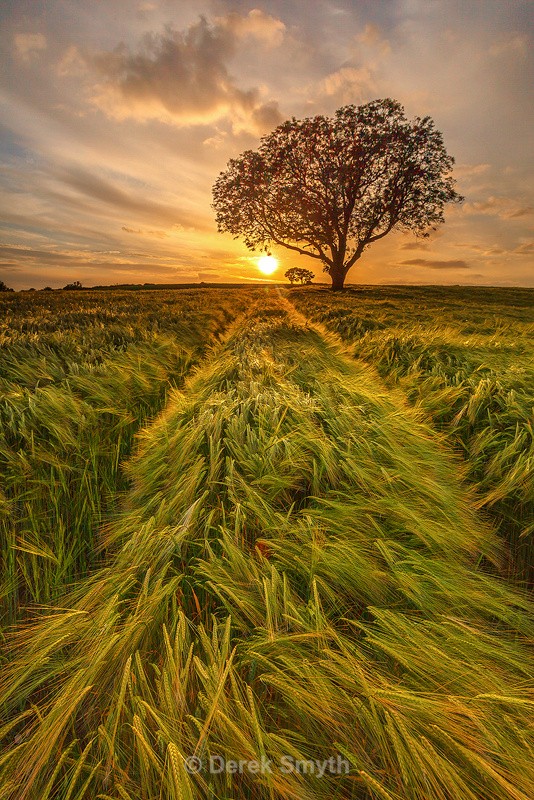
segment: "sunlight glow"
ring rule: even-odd
[[[257,264],[259,269],[262,273],[266,275],[270,275],[274,273],[278,266],[278,260],[273,256],[269,254],[261,256],[258,260]]]

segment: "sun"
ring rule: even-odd
[[[257,264],[259,269],[262,273],[266,275],[270,275],[274,273],[278,266],[278,259],[273,256],[269,254],[261,256],[258,260]]]

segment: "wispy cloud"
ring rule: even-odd
[[[187,213],[137,195],[132,191],[127,191],[119,187],[112,182],[78,167],[72,167],[57,175],[61,182],[82,195],[124,211],[136,213],[144,219],[149,219],[172,226],[180,226],[184,228],[190,228],[203,227],[202,220]]]
[[[406,250],[425,251],[429,250],[430,246],[427,242],[416,240],[411,242],[405,242],[400,245],[400,250]]]
[[[404,265],[423,267],[434,270],[446,270],[450,269],[454,270],[459,269],[469,269],[470,265],[465,261],[456,259],[449,260],[429,259],[420,258],[416,259],[405,260],[400,263]]]
[[[506,220],[517,219],[534,216],[534,206],[512,198],[495,196],[491,195],[484,200],[465,203],[461,208],[461,213],[468,215],[480,214],[499,217]]]

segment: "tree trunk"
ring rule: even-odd
[[[332,281],[332,285],[331,287],[332,291],[340,291],[344,289],[345,273],[344,268],[340,267],[330,269],[330,274]]]

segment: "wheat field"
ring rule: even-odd
[[[16,294],[0,301],[5,319],[0,328],[0,494],[2,627],[0,797],[10,800],[132,800],[183,799],[526,800],[534,796],[531,569],[533,525],[533,294],[526,291],[375,287],[336,295],[313,287],[300,290],[260,289]]]

